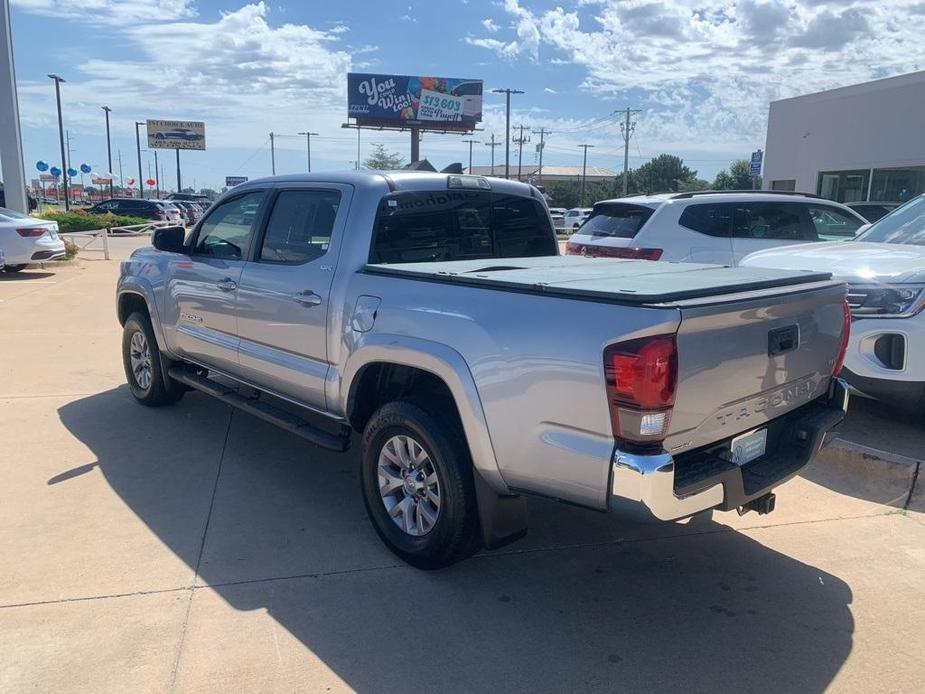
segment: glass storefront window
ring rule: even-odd
[[[915,167],[880,169],[874,169],[870,195],[870,199],[878,201],[904,202],[925,191],[925,166]]]
[[[824,198],[843,203],[853,202],[866,200],[869,178],[869,170],[854,170],[850,171],[820,172],[818,180],[817,193]]]

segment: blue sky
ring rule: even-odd
[[[262,176],[270,174],[269,131],[278,132],[277,171],[281,174],[305,169],[304,139],[294,134],[307,129],[321,133],[313,142],[313,169],[346,168],[356,157],[356,134],[339,128],[346,115],[346,72],[358,71],[482,78],[486,88],[513,87],[527,92],[514,98],[512,123],[551,129],[544,159],[546,164],[581,164],[579,143],[590,142],[589,165],[622,168],[622,139],[613,111],[629,106],[642,110],[631,149],[631,167],[661,152],[679,153],[705,179],[764,143],[768,102],[778,98],[923,69],[920,38],[925,34],[925,1],[892,0],[875,4],[865,0],[558,0],[445,0],[426,2],[262,2],[189,0],[13,0],[12,20],[27,174],[33,176],[36,159],[59,163],[53,86],[46,74],[53,71],[64,77],[65,126],[72,132],[72,164],[88,162],[97,170],[106,170],[103,104],[113,107],[113,148],[122,152],[124,177],[137,176],[133,123],[150,117],[206,121],[209,151],[183,153],[184,185],[220,187],[226,175]],[[468,158],[459,136],[425,135],[421,152],[439,166]],[[504,134],[503,97],[486,93],[481,141]],[[408,156],[408,135],[363,132],[361,157],[377,142]],[[171,153],[161,159],[168,186],[176,181]],[[474,164],[489,164],[489,147],[475,145]],[[535,161],[534,141],[524,148],[524,163]],[[150,153],[143,153],[143,172],[146,176]]]

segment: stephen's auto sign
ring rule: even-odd
[[[147,120],[146,125],[148,144],[149,148],[176,149],[186,149],[205,150],[205,127],[203,122],[195,121]]]

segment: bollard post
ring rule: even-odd
[[[103,228],[102,232],[102,236],[104,256],[104,260],[110,260],[109,239],[109,228]]]

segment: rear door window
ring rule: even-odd
[[[818,241],[815,228],[806,216],[805,205],[798,203],[753,202],[736,204],[733,220],[733,238],[746,239],[793,241]]]
[[[544,206],[535,199],[517,196],[501,195],[484,191],[453,191],[405,192],[388,195],[381,203],[370,259],[372,263],[404,263],[489,258],[507,258],[558,255],[557,243]]]
[[[626,238],[633,238],[655,211],[651,208],[642,206],[620,203],[596,206],[591,215],[581,228],[581,234],[597,237]]]

